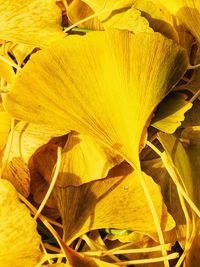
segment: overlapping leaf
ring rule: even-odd
[[[151,233],[156,233],[156,229],[152,215],[142,187],[139,180],[138,176],[127,164],[120,166],[105,179],[91,182],[78,187],[70,186],[63,188],[56,187],[56,193],[60,210],[62,216],[65,234],[65,238],[69,243],[76,238],[87,232],[95,229],[108,228],[125,229]],[[164,230],[170,230],[175,226],[172,218],[167,212],[163,202],[159,187],[153,182],[152,178],[143,173],[146,185],[149,189],[153,203],[154,203],[159,222]]]
[[[173,94],[169,96],[159,105],[154,118],[151,124],[154,127],[166,133],[174,133],[184,119],[184,113],[188,111],[192,107],[192,103],[186,100],[188,96],[180,93],[176,93],[178,94]]]
[[[1,60],[0,61],[0,78],[3,78],[6,82],[11,83],[12,83],[12,80],[13,82],[15,76],[13,68],[9,65]]]
[[[90,33],[82,37],[78,36],[69,36],[55,47],[37,53],[26,65],[14,85],[11,92],[5,97],[5,107],[14,117],[37,123],[54,127],[58,132],[70,129],[81,133],[90,135],[117,151],[136,167],[139,168],[139,154],[142,135],[148,119],[155,108],[183,75],[187,67],[187,58],[184,50],[158,33],[142,33],[134,35],[124,31],[111,31],[107,32],[98,32]],[[48,69],[46,66],[48,61]]]
[[[2,164],[4,164],[4,169],[2,173],[2,177],[10,181],[20,193],[27,197],[30,192],[30,174],[28,166],[28,162],[33,153],[41,146],[48,142],[51,139],[52,135],[48,129],[40,128],[40,131],[38,131],[37,126],[23,122],[18,122],[15,127],[13,131],[10,135],[9,140],[5,148],[4,155],[2,160]]]
[[[163,145],[167,154],[172,161],[180,176],[183,181],[179,181],[186,190],[187,193],[196,206],[200,209],[200,196],[199,192],[200,184],[200,180],[198,179],[200,171],[200,146],[198,143],[189,145],[185,147],[183,145],[175,136],[162,133],[159,133],[159,139]]]
[[[199,30],[200,24],[200,3],[199,1],[189,0],[175,0],[177,1],[171,0],[167,1],[163,0],[158,0],[166,7],[175,15],[180,18],[180,19],[183,23],[188,29],[190,31],[191,31],[198,41],[199,43],[200,39],[200,34]]]
[[[103,178],[107,176],[109,170],[113,167],[121,162],[124,159],[111,151],[106,147],[98,143],[92,138],[88,136],[78,134],[73,132],[69,134],[67,142],[63,150],[62,157],[62,164],[60,168],[60,172],[59,176],[57,180],[57,185],[64,187],[71,185],[78,186],[84,183]]]
[[[174,41],[178,41],[178,33],[177,33],[175,28],[174,27],[174,19],[172,14],[165,8],[161,6],[157,3],[154,1],[144,0],[146,1],[141,0],[137,0],[134,5],[134,7],[140,10],[145,18],[148,19],[150,25],[155,31],[160,32],[167,37],[174,40]]]
[[[126,11],[120,11],[113,14],[106,20],[102,21],[102,24],[105,29],[113,28],[116,29],[127,30],[131,31],[135,33],[144,32],[153,32],[152,28],[149,27],[149,23],[148,22],[145,18],[141,16],[141,12],[138,10],[133,6]]]
[[[103,20],[107,19],[109,16],[113,11],[132,6],[132,4],[136,1],[132,0],[120,0],[116,1],[112,0],[94,0],[96,1],[90,0],[84,0],[82,1],[89,5],[93,11],[98,14],[99,12],[99,17]]]
[[[23,43],[33,45],[37,47],[46,47],[51,43],[59,39],[64,37],[66,35],[62,32],[61,23],[61,12],[56,5],[56,1],[52,0],[41,1],[39,0],[28,0],[24,1],[22,0],[18,1],[10,0],[0,0],[0,8],[1,12],[0,19],[0,39],[11,41],[17,43]]]
[[[73,0],[69,5],[67,11],[67,15],[69,20],[72,24],[80,21],[94,14],[93,10],[87,4],[80,0]],[[100,30],[104,29],[103,28],[99,19],[97,18],[99,17],[94,17],[82,23],[79,23],[78,26],[82,28]]]
[[[8,113],[3,111],[0,111],[0,123],[1,121],[0,126],[0,151],[6,146],[8,135],[10,129],[11,123],[11,119]]]
[[[0,205],[1,209],[0,216],[0,266],[2,267],[6,266],[9,267],[16,266],[14,267],[28,266],[33,267],[38,261],[41,255],[40,246],[40,237],[36,229],[36,222],[31,218],[30,213],[27,207],[18,200],[17,193],[12,185],[6,180],[0,179]]]

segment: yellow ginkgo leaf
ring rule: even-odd
[[[149,24],[146,18],[142,17],[140,11],[136,9],[132,5],[132,7],[124,9],[123,8],[115,12],[111,13],[109,17],[106,19],[100,15],[84,22],[79,24],[78,26],[84,28],[97,30],[110,29],[116,29],[127,30],[131,31],[135,33],[142,32],[150,32],[154,31],[149,27]],[[68,11],[68,15],[69,19],[73,22],[77,22],[91,16],[95,12],[87,4],[80,0],[74,0],[69,6]]]
[[[40,133],[35,125],[26,123],[21,121],[22,122],[18,122],[14,128],[13,132],[11,132],[5,149],[2,161],[3,169],[2,174],[2,178],[9,180],[15,187],[17,191],[21,193],[23,196],[27,197],[30,192],[30,175],[28,166],[28,162],[33,153],[41,146],[45,144],[53,137],[51,131],[46,128],[40,128]]]
[[[158,107],[154,117],[151,124],[154,127],[166,133],[174,133],[176,130],[181,124],[185,117],[184,115],[188,110],[192,108],[192,103],[186,100],[188,97],[187,95],[180,93],[173,93],[175,94],[171,94],[162,101]]]
[[[62,217],[64,228],[65,238],[68,243],[70,243],[76,238],[89,231],[96,229],[106,228],[127,229],[127,230],[151,233],[156,233],[156,227],[144,192],[136,173],[132,171],[131,167],[123,163],[110,173],[108,178],[84,184],[78,187],[70,186],[63,188],[56,187],[55,192]],[[167,231],[175,227],[173,219],[167,212],[166,208],[163,202],[159,186],[153,182],[152,178],[143,173],[145,182],[148,188],[162,229]]]
[[[57,5],[55,0],[48,0],[44,1],[36,0],[22,0],[18,1],[12,0],[1,0],[0,3],[1,16],[0,17],[0,39],[11,41],[17,43],[23,43],[36,46],[37,47],[46,47],[51,43],[59,39],[64,37],[66,35],[62,32],[61,21],[61,11]]]
[[[13,79],[14,81],[15,75],[14,71],[12,67],[12,66],[9,65],[5,62],[0,59],[0,78],[3,78],[6,82],[11,83],[12,83]]]
[[[34,47],[33,45],[29,45],[20,43],[21,44],[18,44],[14,45],[10,51],[10,53],[12,53],[16,60],[18,65],[21,66],[24,61],[31,53],[32,51],[33,53]]]
[[[116,165],[123,161],[123,158],[117,155],[111,151],[106,147],[100,144],[90,137],[85,135],[81,135],[74,132],[69,134],[67,142],[63,150],[62,159],[62,164],[60,168],[60,172],[57,181],[57,185],[64,187],[71,185],[76,186],[95,180],[103,178],[107,176],[109,170]]]
[[[163,6],[167,7],[171,13],[178,17],[188,29],[190,31],[191,31],[198,41],[199,43],[200,41],[200,34],[199,30],[200,24],[200,1],[190,0],[175,0],[177,1],[171,0],[167,1],[163,0],[159,0],[159,2],[163,4]]]
[[[6,112],[2,111],[0,111],[0,152],[6,145],[7,140],[11,125],[11,119],[10,115]]]
[[[41,147],[33,154],[28,163],[28,167],[30,172],[31,184],[31,193],[35,202],[39,204],[41,203],[45,196],[49,188],[49,186],[51,182],[53,170],[56,163],[57,157],[57,152],[58,146],[61,144],[55,144],[49,143]],[[46,204],[46,206],[47,206],[51,208],[57,208],[56,202],[54,197],[51,194]]]
[[[34,267],[38,261],[41,255],[40,246],[41,239],[36,229],[37,225],[35,221],[31,216],[29,211],[27,207],[18,200],[17,193],[12,185],[6,180],[0,179],[0,267],[14,267],[12,266],[18,267],[25,266],[30,267]]]
[[[69,5],[67,10],[67,14],[69,21],[73,24],[86,18],[90,16],[94,13],[90,7],[87,4],[80,0],[73,0]],[[79,27],[89,29],[99,30],[103,29],[103,28],[100,21],[99,21],[98,17],[94,17],[82,23],[78,24]]]
[[[47,125],[58,131],[68,129],[91,136],[118,152],[135,167],[140,168],[139,157],[140,145],[143,141],[145,127],[153,111],[158,104],[181,78],[188,66],[186,51],[179,46],[158,33],[141,33],[134,35],[126,31],[112,30],[114,31],[94,32],[89,33],[84,36],[69,36],[51,48],[36,53],[26,65],[16,81],[10,93],[5,96],[4,103],[7,111],[15,117],[31,122]]]
[[[169,38],[175,40],[173,41],[178,41],[178,34],[174,26],[174,18],[172,14],[165,8],[157,3],[157,2],[149,0],[137,0],[134,5],[134,7],[141,11],[144,17],[148,20],[150,25],[154,30],[154,31],[162,33],[164,35]]]
[[[25,123],[27,122],[19,121],[14,128],[12,135],[12,142],[11,147],[9,151],[5,151],[5,154],[9,152],[9,159],[13,158],[14,157],[22,157],[26,163],[29,159],[34,152],[41,146],[49,142],[51,138],[55,136],[55,132],[54,129],[51,129],[47,127],[38,127],[37,125],[31,124]]]
[[[167,235],[166,239],[173,244],[177,241],[181,244],[180,245],[184,247],[186,236],[186,221],[185,216],[183,212],[179,198],[176,187],[171,179],[169,174],[162,161],[159,157],[154,159],[142,161],[141,165],[143,170],[146,174],[151,175],[156,183],[161,187],[161,190],[164,201],[167,206],[168,210],[170,210],[170,213],[173,217],[176,223],[175,229],[173,229],[173,233],[172,234],[168,232]]]
[[[200,143],[193,144],[187,143],[190,145],[183,146],[179,139],[172,135],[161,133],[158,134],[159,139],[163,146],[166,152],[166,157],[169,157],[169,165],[172,161],[172,164],[167,168],[174,168],[176,175],[175,179],[177,180],[185,192],[200,211],[200,195],[199,191],[200,185],[200,180],[198,179],[200,171]]]
[[[197,99],[193,102],[193,106],[188,112],[187,111],[185,115],[185,119],[182,124],[182,127],[188,127],[199,126],[200,124],[200,115],[199,117],[200,111],[200,100],[198,99]]]
[[[113,11],[124,8],[131,7],[135,0],[117,0],[119,1],[111,0],[83,0],[87,5],[91,7],[91,8],[95,13],[99,14],[99,18],[102,20],[104,20],[109,17],[109,16]]]
[[[102,22],[103,27],[106,29],[112,28],[116,29],[127,30],[131,31],[135,33],[144,32],[153,32],[153,29],[149,27],[149,24],[147,19],[141,16],[141,12],[138,10],[133,6],[132,7],[125,11],[122,8],[121,12],[117,12],[111,15],[110,16],[107,20],[103,21]]]

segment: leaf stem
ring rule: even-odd
[[[57,154],[57,160],[56,164],[55,171],[52,178],[51,183],[47,192],[43,200],[38,209],[36,215],[35,213],[34,219],[36,220],[41,212],[50,196],[50,194],[51,194],[57,180],[61,164],[61,154],[62,148],[60,147],[58,147]]]

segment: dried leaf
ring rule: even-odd
[[[0,179],[0,208],[1,206],[0,218],[0,267],[13,267],[13,266],[17,267],[26,266],[34,267],[38,260],[41,255],[40,246],[40,237],[36,229],[36,221],[31,218],[30,213],[27,207],[18,200],[17,193],[12,185],[6,180]]]
[[[84,36],[70,36],[52,48],[36,53],[23,69],[10,93],[5,96],[4,103],[6,108],[14,117],[41,124],[46,124],[59,132],[68,129],[92,136],[101,142],[115,150],[124,157],[136,167],[140,167],[139,158],[140,144],[144,142],[141,138],[149,117],[157,105],[179,80],[185,72],[188,63],[185,51],[180,47],[158,33],[141,33],[134,35],[124,31],[95,32],[89,33]],[[48,61],[48,68],[45,67]]]

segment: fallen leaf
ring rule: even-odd
[[[200,171],[200,144],[190,145],[184,147],[182,143],[173,135],[166,134],[162,133],[158,133],[158,137],[164,148],[167,154],[167,157],[169,157],[173,163],[176,170],[179,175],[180,175],[181,181],[179,181],[186,192],[194,204],[200,209],[200,195],[199,191],[200,185],[200,180],[198,179]]]
[[[195,37],[198,41],[199,43],[200,41],[200,35],[199,31],[200,23],[200,3],[199,1],[189,0],[175,0],[177,1],[171,0],[167,1],[163,0],[159,0],[165,7],[169,9],[170,12],[179,18],[182,22]]]
[[[181,78],[188,66],[187,57],[183,49],[158,33],[141,33],[134,35],[128,32],[115,30],[107,32],[94,32],[81,36],[69,36],[54,47],[36,53],[23,69],[10,93],[5,96],[4,103],[7,110],[16,118],[35,123],[48,125],[59,132],[70,129],[83,134],[90,135],[120,154],[136,168],[140,168],[139,158],[140,144],[144,142],[141,138],[148,119],[155,108],[158,104]],[[48,61],[48,68],[45,67]]]
[[[34,201],[38,204],[40,204],[43,200],[49,188],[50,183],[52,178],[52,174],[57,158],[57,153],[58,145],[50,143],[41,147],[33,154],[29,160],[28,165],[28,166],[30,173],[30,180],[31,178],[30,185],[30,190],[33,196]],[[46,203],[46,207],[57,209],[57,204],[55,199],[53,195],[51,194]]]
[[[191,48],[193,44],[193,37],[190,32],[188,32],[187,28],[180,22],[178,18],[173,15],[167,8],[156,0],[152,1],[153,0],[144,0],[146,1],[141,0],[137,0],[135,4],[134,3],[134,7],[140,10],[142,14],[148,21],[150,26],[155,32],[159,32],[161,33],[168,38],[173,40],[178,43],[183,47],[187,49],[188,53],[189,56],[190,54]]]
[[[73,24],[86,18],[90,16],[95,13],[93,11],[87,4],[80,0],[73,0],[69,5],[67,10],[67,14],[69,21]],[[99,17],[95,17],[88,20],[86,21],[78,24],[78,27],[89,29],[99,30],[103,30],[103,28],[99,19],[97,18]]]
[[[178,42],[178,34],[174,26],[174,19],[173,15],[169,12],[167,8],[165,8],[154,1],[144,0],[146,1],[141,0],[137,0],[133,6],[142,12],[142,16],[146,18],[148,21],[150,26],[154,31],[162,33],[162,34],[168,38]]]
[[[99,20],[104,20],[108,18],[113,11],[124,8],[130,7],[136,1],[134,0],[117,0],[119,1],[111,0],[107,1],[103,0],[82,0],[89,6],[90,6],[93,11],[98,14],[99,13],[100,13],[98,17],[101,19]]]
[[[153,119],[151,123],[152,126],[158,129],[163,132],[172,134],[173,133],[174,133],[181,124],[182,121],[184,121],[184,115],[188,110],[192,108],[192,103],[186,100],[187,99],[187,95],[180,93],[173,93],[175,94],[171,94],[164,99],[158,106]]]
[[[65,188],[56,187],[55,192],[58,201],[58,205],[61,213],[64,229],[65,240],[69,243],[86,232],[97,229],[108,228],[125,229],[133,231],[156,233],[157,232],[149,205],[137,174],[133,172],[131,167],[126,164],[123,164],[112,171],[108,178],[84,184],[78,187],[69,186]],[[150,194],[156,210],[159,221],[163,230],[170,230],[175,226],[173,220],[169,215],[164,219],[163,215],[168,213],[164,205],[159,187],[153,182],[152,178],[143,173],[145,182]]]
[[[33,153],[41,146],[48,142],[52,136],[48,131],[45,132],[44,128],[40,128],[40,132],[38,132],[38,128],[31,124],[26,123],[21,121],[22,122],[18,122],[14,128],[13,132],[11,132],[6,146],[4,152],[2,160],[3,169],[2,172],[2,178],[8,180],[15,186],[16,190],[22,194],[23,196],[28,197],[30,193],[30,174],[28,166],[28,162]]]
[[[13,69],[12,66],[9,65],[0,59],[0,78],[3,78],[6,82],[11,84],[13,81],[15,77],[15,74]]]
[[[11,125],[11,119],[10,115],[6,112],[2,111],[0,111],[0,123],[1,121],[0,126],[0,151],[6,146],[7,140]]]
[[[34,46],[25,44],[21,44],[21,43],[19,44],[15,44],[11,50],[11,51],[17,62],[18,66],[21,66],[26,58],[33,52],[34,48]]]
[[[60,172],[57,181],[57,185],[63,187],[71,185],[76,186],[80,186],[80,185],[94,180],[101,179],[106,177],[110,169],[123,161],[123,158],[109,150],[110,149],[97,142],[93,138],[73,132],[68,135],[68,139],[66,144],[62,152],[62,163],[60,168]]]
[[[0,38],[4,40],[11,41],[15,43],[22,43],[31,45],[42,48],[47,46],[51,43],[59,39],[64,37],[66,35],[62,32],[61,21],[61,11],[57,5],[56,6],[56,1],[48,0],[44,1],[36,0],[28,0],[26,1],[20,0],[16,2],[15,0],[1,0],[0,3],[1,16],[0,19]]]
[[[35,220],[31,218],[30,213],[27,207],[19,201],[16,190],[14,188],[7,180],[0,179],[0,207],[1,205],[0,219],[0,267],[10,267],[14,266],[16,267],[27,266],[34,267],[38,261],[41,255],[40,246],[41,239],[36,229],[37,225]]]
[[[110,15],[110,17],[102,22],[104,29],[112,29],[110,28],[116,29],[127,30],[131,31],[135,33],[144,32],[153,32],[152,28],[149,27],[149,23],[148,22],[145,18],[141,16],[141,12],[138,10],[133,6],[132,7],[125,11],[123,9]]]

